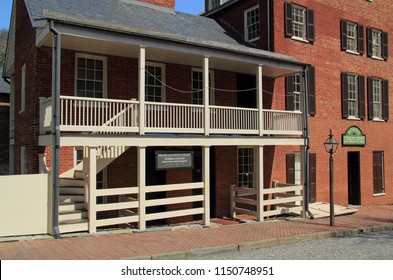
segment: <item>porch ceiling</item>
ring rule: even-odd
[[[92,53],[100,55],[110,55],[124,57],[138,58],[140,45],[146,46],[146,60],[192,66],[202,68],[203,57],[210,56],[210,68],[213,69],[256,75],[256,67],[259,63],[263,65],[263,76],[266,76],[275,78],[301,72],[304,66],[293,61],[288,62],[239,53],[229,52],[216,47],[208,48],[203,48],[199,46],[189,45],[179,42],[168,42],[151,38],[146,38],[121,34],[100,30],[96,30],[75,26],[69,26],[57,23],[56,27],[62,34],[62,48],[82,52]],[[49,32],[39,45],[51,47],[53,39]]]

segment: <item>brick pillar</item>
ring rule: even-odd
[[[139,0],[140,2],[144,2],[160,6],[174,9],[175,5],[175,0]]]

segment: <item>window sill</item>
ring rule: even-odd
[[[381,57],[373,56],[370,57],[375,60],[383,61],[385,60]]]
[[[349,54],[360,56],[360,53],[359,53],[355,51],[349,50],[344,51]]]
[[[249,39],[244,40],[248,43],[253,43],[259,40],[260,39],[258,36],[257,38]]]
[[[309,41],[301,37],[293,36],[292,35],[291,39],[305,43],[311,43]]]
[[[379,193],[377,194],[373,194],[374,197],[386,196],[386,193]]]
[[[347,118],[347,120],[351,120],[360,121],[361,119],[357,117],[351,116]]]
[[[385,122],[385,120],[378,118],[373,118],[372,121],[375,122]]]

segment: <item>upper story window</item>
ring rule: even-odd
[[[305,87],[304,82],[303,75],[299,74],[295,74],[297,75],[290,76],[286,78],[286,110],[291,111],[303,111],[302,104],[302,100],[303,96],[302,95],[305,91]],[[307,79],[308,83],[308,111],[309,115],[314,116],[316,113],[315,85],[315,67],[310,67],[307,73],[308,73]]]
[[[146,68],[146,82],[145,91],[146,89],[145,99],[146,101],[155,102],[165,102],[165,88],[163,84],[165,81],[165,65],[156,63],[147,63]]]
[[[368,105],[368,116],[370,120],[383,120],[387,121],[389,118],[389,111],[388,88],[388,80],[384,80],[380,78],[370,77],[367,80]]]
[[[364,29],[363,25],[362,25],[352,22],[345,20],[341,20],[341,49],[350,53],[359,54],[363,54],[364,52]]]
[[[285,35],[293,39],[302,41],[307,42],[315,42],[315,26],[314,11],[298,5],[287,2],[285,2]]]
[[[102,57],[87,55],[78,54],[76,57],[76,96],[82,97],[95,98],[102,98],[106,97],[106,58]]]
[[[209,10],[211,10],[218,7],[223,4],[229,1],[230,0],[209,0]]]
[[[245,40],[248,42],[252,42],[259,39],[260,35],[260,22],[259,5],[249,9],[244,12],[245,24]]]
[[[367,28],[367,52],[368,56],[373,58],[387,60],[388,58],[388,33],[382,31],[378,29],[371,28]]]
[[[203,81],[203,71],[199,69],[193,69],[192,72],[192,104],[197,104],[201,105],[204,104],[204,100]],[[210,99],[209,101],[211,105],[214,105],[214,91],[210,89],[214,88],[213,82],[214,80],[214,72],[210,70],[209,75],[209,86],[210,90],[209,91]]]
[[[364,92],[365,80],[364,76],[359,75],[351,73],[342,73],[341,77],[342,89],[342,114],[343,118],[352,119],[364,119],[365,115],[365,94]]]

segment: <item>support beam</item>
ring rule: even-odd
[[[262,65],[258,65],[257,68],[257,91],[258,101],[259,117],[258,122],[259,120],[259,135],[262,136],[263,136],[264,127],[263,116],[263,77],[263,67]]]
[[[139,109],[139,119],[140,135],[144,135],[145,133],[145,85],[146,81],[145,77],[146,59],[146,47],[144,46],[140,46],[139,55],[139,63],[138,74],[139,78],[138,81],[138,85]]]
[[[93,234],[96,233],[96,227],[97,229],[96,221],[97,223],[96,214],[96,187],[97,161],[97,147],[89,147],[88,150],[88,161],[89,163],[87,176],[88,180],[89,198],[89,209],[88,213],[89,219],[89,233]]]
[[[257,184],[257,220],[263,222],[264,220],[263,216],[264,208],[263,203],[264,197],[263,193],[264,185],[264,146],[260,146],[256,149],[258,149],[258,156],[257,154],[258,165],[257,163],[258,169],[257,176],[258,176],[256,184]]]
[[[203,60],[203,82],[204,100],[203,98],[204,104],[204,108],[205,116],[204,121],[205,135],[209,135],[210,125],[210,112],[209,105],[210,101],[209,86],[209,57],[205,56]]]
[[[204,225],[206,226],[210,226],[210,148],[209,146],[205,146],[201,149],[203,149],[202,156],[202,175],[204,186],[203,190],[204,200]]]
[[[138,196],[139,204],[139,212],[138,210],[139,218],[139,230],[146,230],[146,147],[138,147],[137,149],[138,165],[138,178],[139,198]]]

